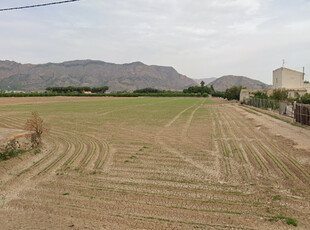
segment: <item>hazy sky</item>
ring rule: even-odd
[[[172,66],[179,72],[193,78],[218,77],[229,74],[242,75],[257,79],[271,84],[272,70],[282,66],[282,59],[286,59],[286,67],[302,71],[302,66],[306,68],[306,78],[310,80],[310,0],[304,0],[81,0],[79,2],[40,8],[0,12],[0,60],[12,60],[24,63],[35,63],[58,62],[79,59],[93,59],[116,63],[127,63],[135,61],[141,61],[148,64]],[[1,0],[0,8],[52,2],[58,0]]]

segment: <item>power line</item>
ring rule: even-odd
[[[63,1],[53,2],[47,3],[34,5],[30,5],[17,7],[6,8],[0,9],[0,11],[5,11],[20,10],[22,9],[33,8],[47,6],[61,4],[75,2],[80,1],[78,0],[67,0]]]

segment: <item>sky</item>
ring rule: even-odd
[[[173,66],[178,72],[192,78],[201,78],[220,77],[224,75],[238,75],[245,76],[268,83],[272,83],[272,71],[282,66],[284,58],[286,67],[300,71],[305,67],[306,79],[310,80],[310,0],[81,0],[77,2],[38,8],[0,12],[0,60],[10,60],[23,63],[39,64],[50,62],[60,62],[81,59],[91,59],[120,64],[140,61],[149,65]],[[55,2],[60,0],[1,0],[0,8]]]

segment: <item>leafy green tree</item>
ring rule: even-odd
[[[203,81],[202,80],[200,84],[202,88],[203,87],[205,86],[205,82]]]
[[[110,88],[107,86],[102,86],[104,87],[92,88],[89,90],[93,93],[104,93]]]
[[[215,94],[215,90],[212,84],[210,88],[211,90],[212,95],[214,92]]]
[[[273,92],[273,94],[271,96],[272,99],[280,101],[286,101],[288,98],[288,91],[284,89],[275,89]]]
[[[186,93],[193,93],[198,94],[198,93],[202,94],[207,93],[207,94],[211,94],[212,90],[207,86],[192,86],[187,89],[184,89],[183,92]]]
[[[299,101],[304,104],[310,104],[310,94],[308,93],[306,93],[306,94],[300,97]]]
[[[225,98],[225,92],[216,91],[212,93],[213,98],[214,97]]]
[[[105,93],[109,88],[108,86],[104,86],[95,88],[92,88],[87,86],[79,87],[71,86],[67,86],[69,87],[50,87],[46,88],[46,90],[52,92],[68,94],[69,93],[83,93],[87,91],[90,92],[88,91],[95,93]]]
[[[240,98],[240,93],[242,88],[243,90],[243,87],[241,86],[234,86],[228,89],[226,89],[225,94],[225,98],[227,98],[229,100],[239,100]]]
[[[263,92],[255,92],[254,94],[254,98],[267,99],[269,98],[267,94]]]
[[[162,93],[163,91],[158,89],[152,88],[145,88],[141,89],[138,89],[133,92],[134,93]]]

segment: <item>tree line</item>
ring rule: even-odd
[[[85,86],[79,87],[73,86],[70,86],[66,87],[49,87],[45,89],[50,92],[63,93],[75,93],[73,92],[82,93],[88,92],[95,93],[105,93],[109,88],[108,86],[96,87],[91,87]]]
[[[100,87],[96,88],[86,87],[76,87],[72,86],[66,87],[50,87],[46,88],[46,92],[17,93],[8,93],[0,92],[0,97],[39,97],[62,96],[100,96],[123,97],[137,97],[141,96],[164,97],[208,97],[210,94],[214,97],[220,97],[225,98],[229,100],[239,100],[240,91],[242,87],[233,87],[226,90],[226,92],[215,91],[213,87],[204,86],[204,83],[201,83],[201,86],[192,86],[185,89],[182,92],[178,91],[162,90],[154,88],[148,88],[138,89],[132,92],[123,92],[105,93],[108,88],[107,86]],[[84,92],[91,92],[91,94],[87,94]]]

